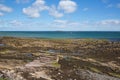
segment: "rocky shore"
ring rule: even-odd
[[[2,37],[1,39],[0,37],[0,80],[120,80],[120,43],[119,41],[115,42],[107,40],[99,39],[45,39],[25,38],[6,37]]]

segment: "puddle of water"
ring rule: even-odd
[[[55,50],[50,50],[47,52],[51,53],[55,53]]]
[[[47,51],[50,53],[60,53],[60,51],[58,50],[53,50],[51,49]]]
[[[27,52],[26,57],[33,57],[33,54],[32,53],[28,53]]]
[[[0,46],[5,46],[5,44],[0,44]]]

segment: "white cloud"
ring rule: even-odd
[[[85,27],[83,28],[87,27],[94,28],[94,27],[98,28],[102,28],[109,27],[113,28],[113,25],[115,27],[119,27],[120,25],[120,20],[114,19],[106,19],[108,20],[94,21],[87,21],[79,22],[64,20],[54,20],[54,23],[51,23],[55,25],[53,26],[62,27],[60,28],[71,27]]]
[[[118,4],[108,4],[106,8],[120,8],[120,3],[116,3]]]
[[[14,26],[20,26],[24,24],[20,21],[16,20],[12,20],[11,22],[10,20],[10,24]]]
[[[4,15],[1,11],[0,14],[0,16],[3,16]]]
[[[0,20],[0,25],[2,25],[6,22],[4,20]]]
[[[23,8],[23,13],[29,16],[29,17],[36,18],[40,17],[40,13],[43,11],[48,11],[49,15],[54,16],[52,17],[58,18],[63,17],[65,13],[71,13],[73,12],[77,9],[77,5],[74,1],[70,0],[60,0],[59,5],[57,6],[53,5],[51,6],[47,6],[45,0],[36,0],[32,5],[26,8]]]
[[[0,4],[1,3],[5,2],[5,0],[0,0]]]
[[[120,3],[118,3],[117,6],[117,8],[120,8]]]
[[[51,6],[53,7],[49,7],[49,14],[57,18],[62,17],[63,17],[65,13],[72,13],[76,11],[77,7],[77,5],[74,1],[70,0],[60,0],[59,5],[57,7],[53,5]],[[64,13],[63,14],[63,12],[64,12]]]
[[[108,4],[106,8],[111,8],[115,6],[112,4]]]
[[[49,13],[50,15],[55,17],[58,18],[63,17],[64,14],[59,12],[53,4],[49,9]]]
[[[5,12],[11,12],[12,10],[13,9],[2,4],[0,4],[0,11]]]
[[[48,8],[49,7],[45,5],[45,1],[43,0],[37,0],[32,4],[33,5],[27,8],[23,8],[23,13],[29,16],[30,17],[31,17],[35,18],[40,17],[40,12],[44,10],[47,10]]]
[[[43,23],[39,21],[36,21],[34,22],[30,20],[23,20],[25,21],[21,20],[23,21],[17,20],[6,20],[2,19],[4,20],[0,20],[0,28],[4,30],[8,29],[11,30],[28,30],[26,29],[31,30],[40,30],[42,29],[47,30],[45,29],[50,30],[94,30],[92,31],[99,30],[103,31],[106,30],[116,31],[120,30],[120,20],[118,19],[109,19],[97,21],[73,21],[61,19],[63,20],[60,19],[57,19],[48,23]],[[33,26],[35,27],[30,27]]]
[[[109,0],[102,0],[103,3],[107,3]]]
[[[38,9],[30,7],[26,8],[24,8],[23,11],[23,13],[29,16],[30,17],[36,18],[40,16],[39,11]]]
[[[69,27],[73,27],[81,25],[77,22],[65,20],[53,20],[55,21],[51,24],[54,25],[56,27],[62,28]]]
[[[83,8],[83,11],[88,11],[90,9],[88,8]]]
[[[7,12],[12,12],[12,8],[9,7],[2,4],[0,4],[0,16],[3,16],[6,12],[9,13]]]
[[[110,20],[103,20],[99,22],[98,23],[102,25],[120,25],[120,20],[112,19],[108,19]]]
[[[54,20],[54,23],[59,24],[65,24],[69,21],[65,20]]]
[[[29,3],[31,1],[29,0],[16,0],[16,3],[19,3],[17,4],[22,3]]]
[[[61,0],[59,3],[59,9],[64,10],[65,13],[72,13],[77,9],[77,5],[76,2],[75,2],[71,0]]]

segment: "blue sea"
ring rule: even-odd
[[[105,31],[107,32],[103,31],[102,32],[94,31],[0,31],[0,37],[6,36],[15,37],[25,37],[40,38],[96,38],[100,39],[98,38],[111,39],[116,39],[120,40],[120,31],[114,32],[109,32]]]

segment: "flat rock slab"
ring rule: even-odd
[[[40,57],[39,59],[33,60],[33,61],[26,64],[25,67],[39,67],[47,65],[49,65],[49,63],[50,63],[54,60],[50,60],[53,58],[49,57]]]
[[[47,75],[46,74],[44,71],[40,71],[40,72],[31,73],[32,76],[36,78],[43,78],[49,80],[53,80]]]
[[[25,67],[38,67],[46,65],[44,64],[46,63],[41,63],[40,60],[35,60],[31,62],[26,64]]]

